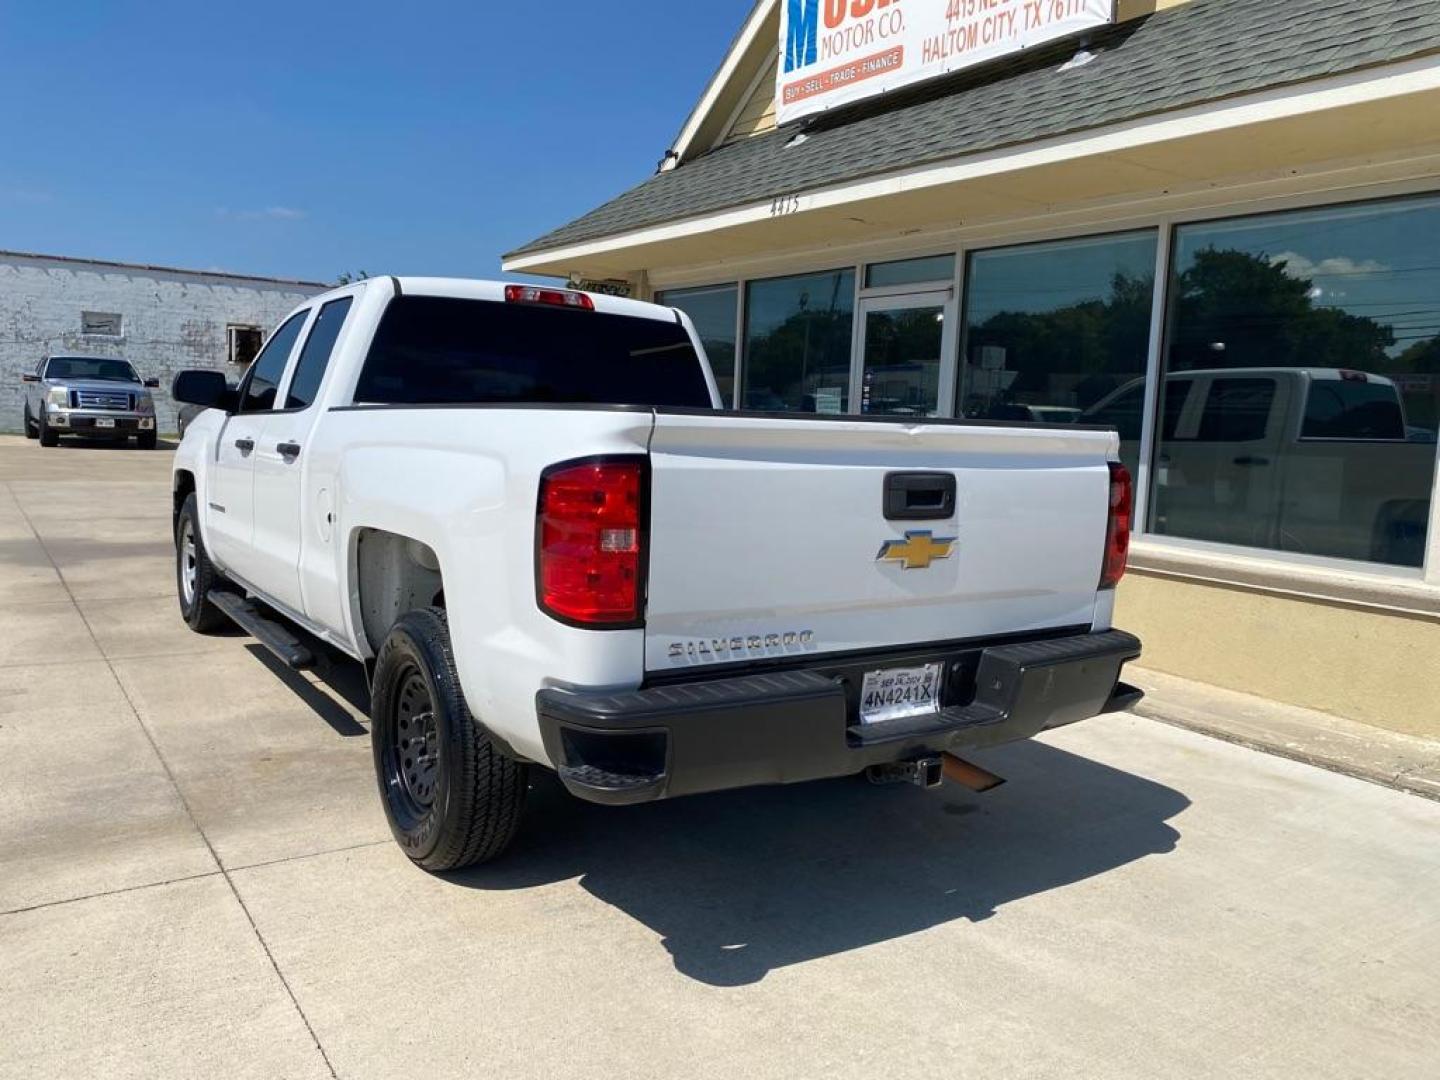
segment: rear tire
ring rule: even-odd
[[[42,447],[56,447],[59,443],[59,433],[51,428],[46,421],[46,414],[42,408],[37,424],[39,442]]]
[[[228,617],[207,599],[210,590],[225,586],[225,579],[209,560],[199,531],[196,495],[192,493],[187,496],[177,519],[175,531],[177,592],[182,616],[191,629],[199,633],[212,633],[229,625]]]
[[[38,429],[35,421],[31,414],[27,403],[24,407],[23,414],[23,429],[26,438],[34,440],[38,438]]]
[[[495,859],[509,845],[519,827],[527,789],[526,766],[505,754],[467,707],[456,671],[445,612],[435,607],[405,613],[393,626],[377,657],[372,688],[372,747],[381,798],[393,835],[412,862],[432,872],[453,870]]]

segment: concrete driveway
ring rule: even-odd
[[[350,664],[301,678],[280,670],[245,636],[196,637],[180,622],[173,593],[167,453],[71,446],[50,450],[0,437],[0,1077],[324,1076],[679,1077],[1435,1077],[1440,1054],[1440,805],[1123,714],[976,757],[1012,782],[986,796],[834,782],[608,810],[571,800],[547,777],[535,780],[527,825],[513,853],[497,866],[442,879],[414,870],[389,840],[372,781],[363,685]]]

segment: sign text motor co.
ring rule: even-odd
[[[1114,21],[1114,0],[903,0],[784,0],[781,9],[777,110],[779,123],[879,94]]]

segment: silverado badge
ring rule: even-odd
[[[923,569],[929,567],[932,561],[948,558],[952,553],[957,538],[935,538],[929,530],[906,531],[905,540],[890,540],[883,543],[877,556],[877,561],[899,561],[905,569]]]

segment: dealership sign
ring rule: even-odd
[[[777,83],[777,118],[780,123],[903,87],[1114,21],[1114,0],[781,0],[780,43]]]

